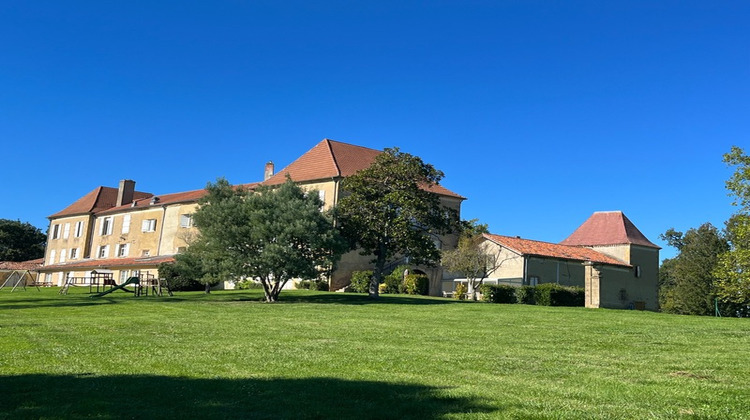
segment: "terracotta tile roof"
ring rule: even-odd
[[[100,186],[85,195],[66,208],[48,217],[53,218],[83,214],[96,213],[100,211],[109,209],[115,206],[117,201],[118,189],[116,188]],[[134,199],[142,199],[153,196],[149,193],[136,191],[134,193]]]
[[[320,180],[349,176],[370,166],[382,151],[349,144],[328,139],[324,139],[318,144],[289,165],[262,183],[268,185],[277,185],[285,182],[287,174],[296,182]],[[464,199],[465,198],[440,185],[435,185],[427,189],[441,195]]]
[[[624,262],[589,248],[563,245],[545,242],[491,234],[483,234],[485,238],[497,244],[514,251],[522,255],[532,256],[547,257],[585,262],[586,261],[626,267],[630,267],[630,265]]]
[[[174,262],[174,255],[164,255],[166,256],[143,257],[121,258],[99,259],[86,259],[78,261],[73,261],[59,264],[47,265],[43,267],[43,271],[68,270],[76,269],[109,268],[136,266],[150,266],[157,265],[163,262]]]
[[[608,211],[604,212],[596,212],[579,227],[567,238],[559,243],[563,245],[580,246],[631,244],[660,249],[661,248],[648,240],[621,211]]]
[[[43,257],[38,259],[30,260],[21,262],[17,262],[5,261],[0,262],[0,270],[35,270],[39,268],[43,265],[44,259]]]

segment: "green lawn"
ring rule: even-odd
[[[63,297],[54,289],[9,292],[0,290],[0,418],[498,418],[750,418],[750,321],[741,319],[676,316],[645,312],[501,305],[387,295],[375,303],[360,295],[302,291],[283,291],[280,304],[260,304],[260,291],[200,293],[179,293],[172,297],[134,297],[121,291],[95,300],[80,288]]]

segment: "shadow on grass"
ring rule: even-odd
[[[373,299],[364,294],[339,293],[329,292],[322,292],[315,294],[294,294],[282,292],[279,298],[279,302],[284,303],[309,303],[332,304],[358,305],[373,304],[391,304],[414,305],[434,305],[453,304],[468,303],[470,302],[434,297],[418,297],[406,295],[381,295],[378,299]]]
[[[94,306],[105,304],[114,304],[118,301],[102,299],[96,300],[86,298],[61,296],[57,297],[44,297],[24,299],[18,299],[8,300],[0,302],[0,310],[11,310],[48,307],[71,307]]]
[[[78,376],[21,375],[0,377],[0,418],[221,418],[274,418],[345,418],[370,419],[438,418],[461,413],[490,413],[496,409],[469,398],[447,396],[443,389],[421,385],[345,380],[329,378],[285,379],[194,379],[157,376]]]

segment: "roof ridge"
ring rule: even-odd
[[[326,145],[333,161],[336,172],[336,176],[341,176],[341,170],[337,159],[335,154],[334,154],[331,142],[335,142],[333,140],[326,138],[324,138],[323,142],[326,142]]]

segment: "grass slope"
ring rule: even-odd
[[[22,292],[0,291],[0,418],[561,418],[747,418],[750,393],[748,357],[750,324],[742,319],[675,316],[646,312],[483,304],[442,299],[386,295],[375,303],[360,295],[301,291],[283,291],[280,304],[262,304],[259,291],[200,293],[180,293],[172,298],[141,297],[118,292],[98,300],[79,289],[64,297],[54,289]]]

